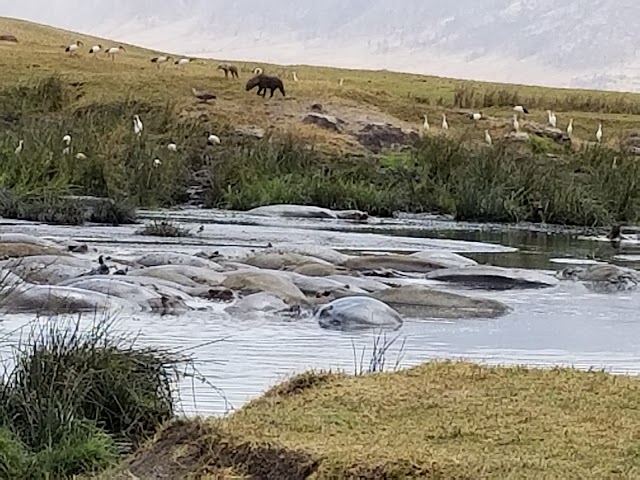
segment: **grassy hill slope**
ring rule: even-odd
[[[211,111],[235,123],[252,123],[260,126],[292,131],[323,141],[327,140],[327,132],[299,125],[299,119],[312,103],[321,103],[329,113],[349,118],[358,115],[418,128],[424,113],[431,114],[433,126],[440,126],[440,112],[448,113],[453,134],[463,132],[480,140],[484,137],[481,130],[468,132],[472,122],[465,116],[468,111],[482,110],[484,114],[504,121],[491,122],[488,126],[492,133],[508,129],[513,104],[526,104],[532,111],[530,119],[544,123],[547,108],[558,112],[559,126],[564,128],[571,117],[575,119],[577,137],[593,141],[598,121],[604,121],[607,139],[611,140],[640,125],[640,95],[484,83],[381,71],[365,71],[299,66],[282,67],[273,65],[236,63],[241,69],[241,81],[226,80],[214,60],[202,59],[180,68],[174,65],[165,65],[158,71],[149,59],[159,53],[124,44],[127,51],[113,63],[101,55],[91,59],[87,50],[93,45],[113,46],[119,43],[18,20],[0,18],[0,33],[12,33],[20,39],[17,45],[0,43],[1,88],[57,73],[72,82],[82,82],[82,93],[73,106],[78,107],[92,103],[120,100],[131,96],[150,102],[174,102],[181,107],[192,108],[194,103],[189,91],[192,86],[213,91],[220,97]],[[257,65],[285,79],[288,92],[288,99],[265,102],[244,91],[244,83]],[[80,39],[86,45],[76,57],[65,54],[64,47]],[[339,135],[331,139],[343,146],[353,143]],[[296,84],[290,79],[294,70],[301,80]],[[344,87],[339,86],[340,79],[344,79]]]
[[[118,43],[17,20],[0,18],[0,34],[14,34],[19,43],[0,42],[0,187],[15,193],[18,197],[68,193],[123,199],[135,206],[171,206],[191,200],[196,190],[204,206],[241,209],[276,203],[298,203],[345,209],[358,208],[380,216],[400,211],[452,213],[459,219],[506,222],[532,221],[590,226],[637,220],[640,210],[640,163],[619,148],[621,141],[640,128],[640,95],[492,84],[380,71],[363,71],[297,66],[238,63],[240,79],[226,79],[214,59],[196,59],[188,65],[163,64],[159,69],[149,60],[160,53],[129,45],[113,62],[103,54],[92,57],[87,50],[97,43],[107,48]],[[357,134],[370,123],[384,123],[417,131],[428,113],[432,127],[423,138],[398,152],[366,150]],[[574,136],[569,143],[533,135],[521,143],[503,139],[511,130],[512,107],[525,104],[531,113],[521,120],[522,128],[545,124],[548,107],[558,114],[558,126],[564,129],[570,118],[574,118]],[[288,96],[264,100],[243,87],[257,66],[284,79]],[[321,104],[324,112],[345,121],[337,132],[302,122],[314,104]],[[30,214],[16,202],[0,199],[0,215],[50,221],[51,216]],[[191,87],[212,91],[219,97],[211,104],[200,104],[191,94]],[[259,127],[265,130],[265,138],[257,139],[236,132],[237,127]],[[134,135],[131,120],[138,113],[146,125],[141,136]],[[78,39],[85,45],[76,56],[63,50]],[[593,144],[599,121],[605,130],[603,145]],[[222,145],[208,146],[206,131],[221,136]],[[481,110],[485,118],[475,123],[468,113]],[[446,113],[450,130],[441,129],[441,115]],[[493,146],[485,145],[485,129],[494,137]],[[69,133],[73,139],[68,151],[61,140]],[[171,141],[178,146],[175,152],[166,147]],[[295,70],[300,80],[291,80]]]

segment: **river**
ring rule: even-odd
[[[414,251],[428,249],[453,251],[493,265],[554,270],[562,269],[564,262],[581,261],[597,257],[611,258],[615,253],[607,243],[581,238],[578,233],[556,228],[466,224],[431,216],[416,216],[359,224],[330,220],[310,220],[270,219],[223,211],[181,210],[140,213],[143,219],[172,218],[194,232],[203,224],[205,230],[191,238],[167,239],[135,235],[141,225],[116,227],[96,226],[69,227],[0,220],[0,231],[26,233],[54,240],[74,240],[88,243],[92,257],[102,254],[131,259],[147,251],[195,252],[216,250],[228,254],[273,246],[308,244],[323,245],[349,252]],[[388,340],[398,337],[387,353],[387,368],[407,367],[435,359],[465,359],[492,364],[519,364],[533,366],[570,366],[601,369],[620,374],[640,374],[640,293],[632,291],[609,294],[592,293],[579,283],[563,282],[556,288],[499,292],[465,291],[505,302],[513,309],[507,316],[490,320],[448,320],[408,319],[400,331],[387,335]],[[321,330],[313,320],[293,322],[284,319],[268,320],[262,317],[241,321],[226,314],[223,305],[208,305],[207,309],[180,316],[137,315],[118,319],[117,328],[139,335],[139,344],[189,350],[203,379],[185,379],[181,386],[182,406],[186,414],[218,415],[238,408],[274,384],[306,369],[354,371],[363,359],[367,363],[377,332],[344,333]],[[17,342],[32,317],[6,316],[0,327],[5,347]]]

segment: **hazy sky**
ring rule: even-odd
[[[414,0],[282,0],[270,3],[261,0],[49,0],[1,0],[0,16],[15,16],[169,52],[222,58],[290,63],[325,64],[346,67],[383,68],[458,77],[528,83],[640,90],[640,62],[636,55],[640,37],[633,19],[640,18],[640,1],[636,0]]]

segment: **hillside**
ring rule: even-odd
[[[562,128],[571,116],[575,119],[576,137],[592,140],[599,121],[604,121],[608,139],[623,135],[625,130],[636,128],[640,117],[626,115],[640,112],[640,95],[554,89],[483,83],[383,71],[345,70],[304,66],[284,67],[259,63],[237,63],[241,70],[241,80],[225,80],[215,61],[202,59],[180,68],[170,63],[157,70],[149,59],[158,53],[131,46],[113,63],[101,55],[94,59],[86,52],[93,44],[114,45],[119,43],[16,20],[0,19],[0,32],[15,34],[20,40],[19,44],[0,43],[0,65],[4,73],[0,80],[0,88],[56,74],[63,75],[70,83],[81,84],[74,106],[78,108],[98,102],[111,102],[126,98],[135,98],[154,103],[173,102],[180,108],[222,116],[230,122],[293,132],[306,139],[343,147],[356,147],[350,135],[335,135],[314,127],[302,125],[300,121],[313,103],[321,103],[327,112],[359,127],[368,122],[389,122],[400,126],[418,128],[424,113],[431,114],[431,124],[439,126],[441,112],[449,114],[450,134],[458,133],[483,141],[483,128],[475,128],[467,113],[479,109],[492,120],[487,126],[494,136],[509,131],[512,103],[525,103],[533,110],[528,119],[545,123],[547,108],[555,109]],[[266,102],[244,91],[243,85],[257,65],[285,79],[288,94],[286,99],[277,98]],[[195,106],[190,93],[191,87],[211,90],[219,96],[212,107]],[[70,57],[62,48],[78,39],[84,41],[85,47],[78,56]],[[294,70],[300,79],[297,84],[290,80]],[[343,77],[344,87],[338,86]]]
[[[183,66],[169,62],[157,68],[150,59],[160,53],[129,45],[112,61],[103,54],[92,56],[87,52],[92,45],[112,46],[117,43],[18,20],[0,19],[0,34],[14,34],[19,42],[0,42],[0,186],[21,198],[54,193],[100,196],[123,201],[134,206],[157,207],[187,204],[243,210],[274,203],[295,203],[341,209],[358,209],[386,217],[399,211],[448,213],[461,220],[504,222],[528,221],[590,226],[636,221],[640,216],[640,165],[635,156],[640,150],[640,94],[555,89],[476,82],[390,72],[237,62],[240,79],[226,79],[213,59],[197,59]],[[284,79],[287,95],[263,99],[243,88],[257,66]],[[25,209],[0,198],[0,216],[59,222],[58,207],[49,209],[46,195],[41,213],[34,213],[30,202]],[[192,88],[214,92],[218,99],[208,104],[199,103],[191,94]],[[513,132],[513,105],[525,105],[530,113],[519,119],[520,132]],[[546,128],[547,108],[557,112],[558,129]],[[75,55],[65,54],[65,46],[80,40],[85,44]],[[131,126],[135,114],[144,118],[144,131],[136,133]],[[324,126],[305,122],[317,110],[322,111]],[[424,115],[428,115],[431,129],[420,132]],[[207,142],[207,132],[220,136],[221,143]],[[596,130],[601,122],[603,130],[602,142],[596,144]],[[574,126],[572,136],[565,132],[571,118]],[[476,122],[469,114],[480,111],[483,117]],[[446,115],[449,129],[442,128],[442,115]]]
[[[443,2],[438,0],[368,0],[305,2],[280,0],[277,8],[270,8],[262,0],[182,0],[167,3],[123,0],[97,1],[56,0],[56,9],[43,9],[39,0],[25,0],[0,6],[0,15],[20,17],[113,38],[118,38],[156,49],[171,49],[195,55],[294,64],[307,63],[357,68],[383,68],[418,73],[507,82],[638,91],[640,87],[640,69],[634,23],[627,20],[640,15],[640,6],[632,2],[612,3],[606,0],[569,0],[561,3],[550,0],[500,0]]]

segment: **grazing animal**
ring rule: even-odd
[[[168,62],[171,58],[170,56],[158,56],[160,57],[155,57],[151,59],[151,63],[153,63],[157,65],[155,66],[159,69],[161,64]]]
[[[488,130],[486,130],[484,131],[485,135],[485,140],[488,145],[492,145],[493,143],[492,138]]]
[[[102,50],[102,45],[94,45],[89,51],[89,53],[94,55],[98,53]]]
[[[215,94],[205,91],[200,91],[194,88],[192,88],[192,94],[201,101],[201,102],[206,103],[210,100],[216,99],[217,98]]]
[[[82,46],[84,45],[82,41],[78,40],[73,44],[70,45],[65,48],[65,52],[67,52],[71,54],[73,54],[79,50],[80,46]]]
[[[596,133],[596,138],[598,143],[600,143],[602,141],[603,135],[603,128],[601,122]]]
[[[193,60],[190,58],[180,58],[174,62],[175,64],[180,66],[181,65],[189,64]]]
[[[513,108],[513,109],[516,113],[521,114],[528,114],[529,112],[526,108],[521,105],[518,105]]]
[[[239,78],[238,68],[234,65],[228,64],[229,63],[224,63],[218,65],[217,69],[220,70],[224,71],[225,77],[227,79],[230,73],[232,78]]]
[[[568,125],[567,130],[567,135],[570,137],[572,137],[573,132],[574,128],[573,125],[573,118],[571,118]]]
[[[121,52],[122,52],[126,51],[124,47],[120,46],[116,47],[114,47],[108,48],[105,52],[109,58],[110,57],[114,62],[115,60],[115,56]]]
[[[261,74],[259,74],[248,81],[246,85],[246,91],[250,91],[256,87],[258,87],[257,95],[264,97],[266,96],[266,91],[270,89],[270,99],[274,96],[275,91],[279,90],[283,96],[286,96],[283,82],[280,78]]]
[[[18,43],[18,40],[16,36],[9,34],[3,34],[1,35],[0,36],[0,41],[4,41],[14,43]]]

